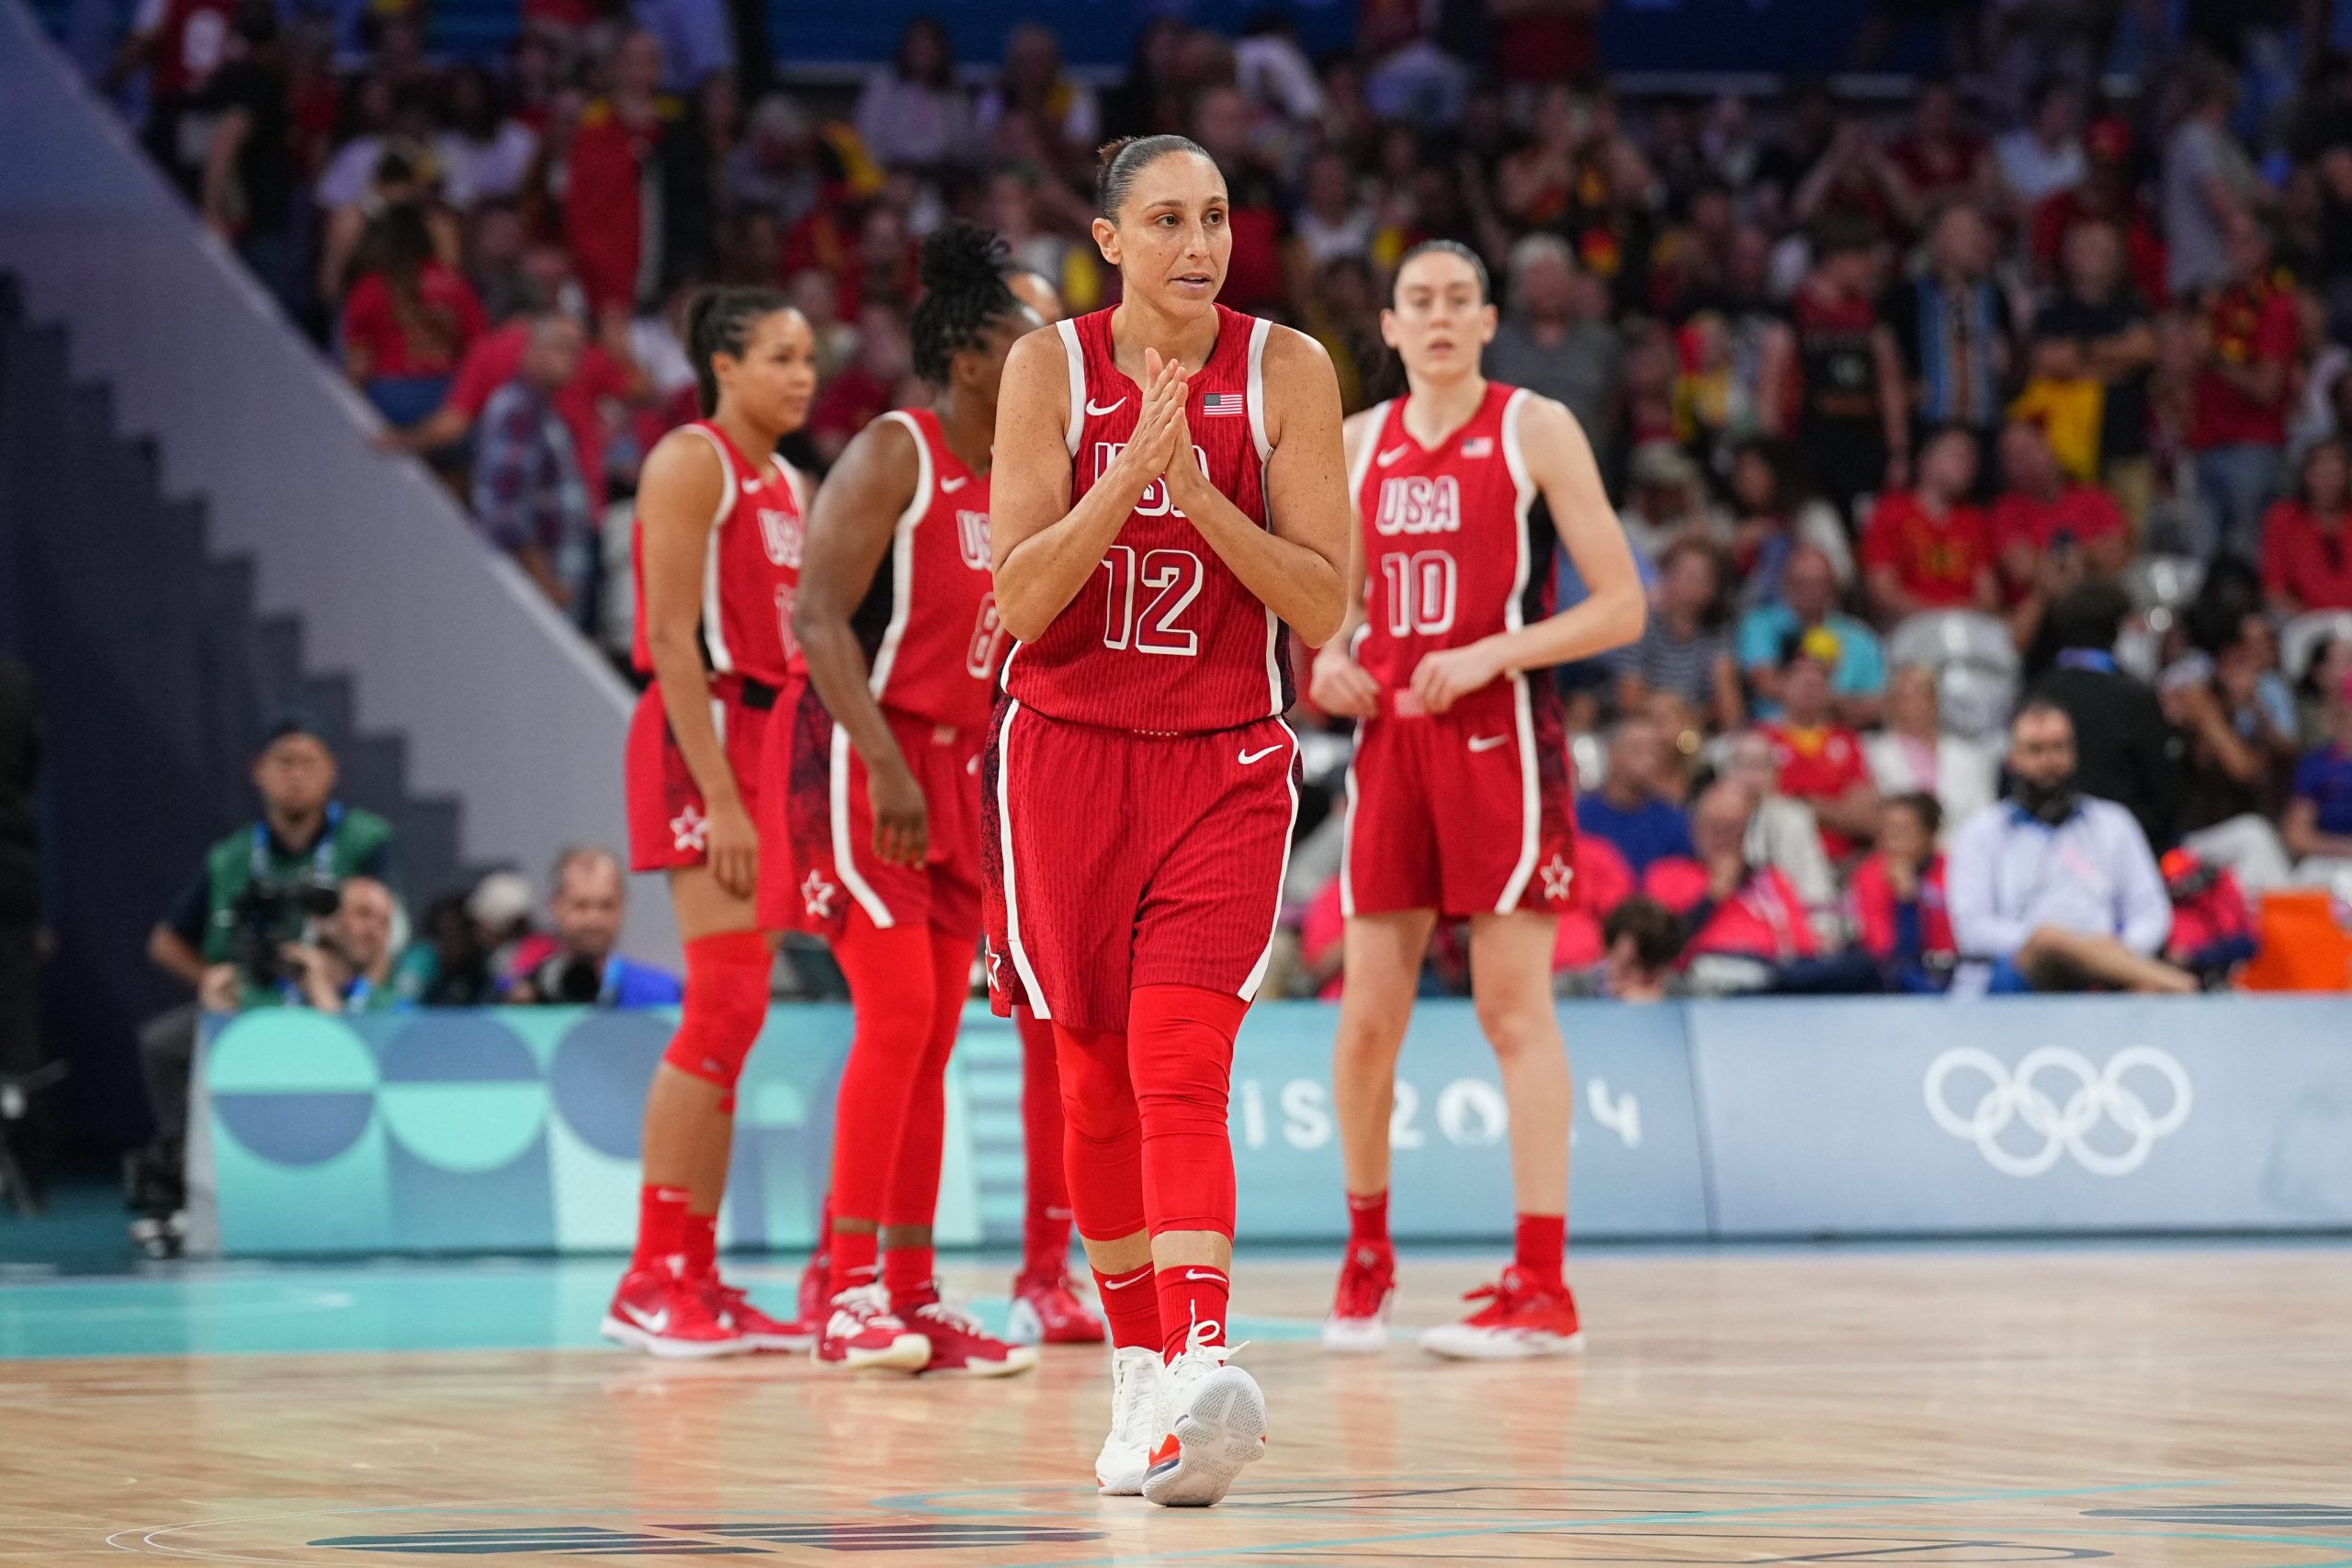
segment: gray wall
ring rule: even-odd
[[[619,761],[630,694],[508,563],[482,546],[465,517],[418,464],[379,457],[367,445],[374,416],[146,163],[125,128],[86,91],[17,0],[0,0],[0,269],[19,276],[31,318],[69,324],[76,375],[109,381],[122,429],[157,438],[164,488],[206,498],[212,549],[253,558],[259,608],[302,615],[312,664],[353,674],[359,727],[406,736],[412,788],[462,799],[465,858],[542,869],[565,842],[622,842]],[[633,953],[674,963],[675,930],[658,884],[639,882],[626,939]]]

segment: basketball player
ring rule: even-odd
[[[1008,289],[1001,241],[967,224],[949,223],[925,239],[920,262],[923,291],[910,320],[914,368],[938,390],[932,407],[887,412],[848,445],[812,511],[795,619],[807,681],[797,693],[788,731],[771,732],[765,843],[792,848],[787,864],[772,855],[760,894],[763,925],[797,924],[827,937],[849,983],[856,1029],[838,1094],[830,1207],[829,1313],[814,1355],[820,1366],[1001,1375],[1028,1370],[1037,1352],[997,1340],[940,1298],[932,1242],[944,1136],[944,1075],[968,989],[981,924],[978,759],[1005,641],[992,594],[989,536],[989,459],[1005,354],[1020,336],[1045,324]]]
[[[1484,265],[1465,247],[1442,240],[1416,246],[1401,262],[1381,330],[1407,369],[1408,395],[1353,415],[1346,425],[1351,498],[1359,517],[1348,626],[1315,660],[1311,694],[1326,711],[1360,719],[1348,793],[1342,883],[1344,976],[1333,1078],[1352,1235],[1324,1341],[1333,1349],[1371,1350],[1385,1345],[1395,1265],[1385,1224],[1395,1071],[1425,953],[1438,919],[1468,919],[1476,1015],[1498,1055],[1507,1100],[1518,1218],[1516,1258],[1466,1321],[1429,1330],[1420,1343],[1440,1356],[1500,1358],[1570,1352],[1581,1342],[1576,1308],[1563,1275],[1572,1086],[1549,983],[1559,913],[1569,906],[1573,841],[1566,752],[1549,667],[1631,641],[1644,626],[1644,599],[1630,553],[1577,422],[1559,402],[1484,379],[1480,352],[1497,330]],[[1551,615],[1555,535],[1589,591],[1581,604]]]
[[[731,288],[706,292],[689,309],[686,333],[704,418],[664,435],[645,460],[638,498],[636,665],[652,677],[631,718],[625,761],[632,868],[667,873],[686,962],[681,1025],[652,1077],[645,1116],[640,1215],[636,1253],[602,1324],[605,1337],[662,1357],[697,1358],[749,1349],[805,1349],[810,1339],[802,1325],[777,1323],[718,1280],[714,1225],[727,1179],[737,1080],[767,1012],[772,949],[754,910],[761,852],[754,823],[763,744],[789,670],[789,613],[801,559],[803,514],[798,479],[774,448],[803,422],[816,389],[814,342],[808,323],[772,290]]]
[[[1235,1184],[1227,1122],[1232,1042],[1267,964],[1296,800],[1297,742],[1280,716],[1291,704],[1283,626],[1318,644],[1338,631],[1345,609],[1346,510],[1336,376],[1313,340],[1216,304],[1232,250],[1226,183],[1202,149],[1179,136],[1153,136],[1104,149],[1092,234],[1123,279],[1122,304],[1021,340],[1005,367],[992,511],[996,593],[1004,626],[1015,638],[984,771],[991,992],[1000,1011],[1018,1001],[1055,1026],[1067,1127],[1067,1179],[1114,1338],[1113,1430],[1096,1462],[1102,1489],[1173,1506],[1214,1504],[1263,1447],[1265,1407],[1255,1380],[1225,1361]]]

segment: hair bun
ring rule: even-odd
[[[1104,142],[1097,149],[1098,171],[1107,171],[1115,162],[1122,152],[1137,139],[1132,136],[1116,138]]]
[[[1005,244],[994,232],[957,220],[942,225],[924,239],[921,246],[919,272],[922,285],[927,290],[950,290],[970,287],[976,278],[992,278],[1003,269],[1008,254]]]

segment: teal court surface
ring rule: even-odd
[[[191,1264],[85,1277],[0,1264],[0,1563],[85,1563],[148,1557],[224,1563],[621,1562],[675,1556],[777,1563],[1036,1564],[2102,1563],[2352,1568],[2352,1247],[2323,1244],[1582,1250],[1573,1266],[1591,1343],[1580,1360],[1441,1364],[1412,1347],[1409,1328],[1443,1320],[1495,1260],[1465,1253],[1408,1253],[1396,1344],[1377,1357],[1328,1357],[1315,1336],[1330,1281],[1328,1259],[1244,1255],[1237,1274],[1238,1360],[1264,1382],[1274,1426],[1268,1452],[1219,1509],[1182,1514],[1095,1495],[1089,1471],[1108,1404],[1102,1356],[1085,1348],[1049,1352],[1037,1373],[1001,1382],[849,1378],[787,1356],[660,1365],[601,1346],[593,1334],[616,1269],[611,1260],[469,1259],[292,1266]],[[1002,1312],[1003,1269],[959,1264],[950,1278],[988,1317]],[[738,1270],[771,1305],[789,1301],[797,1259]]]

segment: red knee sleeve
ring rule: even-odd
[[[1130,995],[1129,1063],[1141,1124],[1144,1193],[1152,1233],[1200,1230],[1232,1235],[1237,1191],[1227,1122],[1233,1044],[1248,1005],[1237,997],[1192,986],[1139,987]]]
[[[1075,1031],[1057,1023],[1053,1025],[1065,1125],[1064,1161],[1070,1204],[1080,1235],[1096,1241],[1117,1240],[1147,1228],[1142,1180],[1141,1127],[1128,1075],[1125,1036],[1115,1032]]]
[[[945,1099],[944,1075],[956,1039],[976,948],[973,939],[929,932],[933,998],[922,1054],[912,1068],[898,1146],[880,1217],[884,1226],[932,1226],[935,1221],[944,1151]]]
[[[1023,1235],[1023,1272],[1050,1273],[1065,1268],[1071,1229],[1071,1213],[1064,1157],[1065,1130],[1053,1026],[1023,1009],[1015,1011],[1023,1066],[1022,1108],[1025,1158],[1025,1193]]]
[[[770,998],[771,953],[764,937],[757,931],[731,931],[695,939],[684,943],[685,976],[681,1021],[662,1060],[680,1071],[717,1085],[729,1098],[763,1024]]]
[[[854,1017],[854,1038],[837,1092],[832,1161],[832,1203],[837,1218],[879,1224],[901,1139],[913,1085],[928,1047],[933,1021],[933,987],[930,932],[919,926],[876,927],[854,908],[833,951],[849,984]]]

